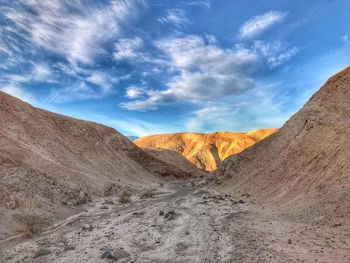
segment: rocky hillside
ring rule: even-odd
[[[231,132],[219,132],[206,134],[196,133],[185,133],[163,134],[147,136],[141,138],[133,142],[140,147],[145,148],[158,148],[171,150],[179,153],[198,167],[210,171],[219,167],[225,158],[233,154],[238,153],[275,132],[278,129],[260,129],[245,133]]]
[[[53,212],[64,206],[72,206],[84,203],[93,195],[104,196],[117,193],[122,189],[147,187],[161,178],[170,177],[187,177],[197,172],[194,165],[190,171],[185,171],[188,167],[180,168],[173,164],[161,160],[163,154],[158,154],[157,157],[142,150],[114,129],[94,123],[74,119],[35,108],[19,100],[4,93],[0,92],[0,222],[0,238],[11,233],[16,222],[12,217],[20,210],[32,205],[46,211]]]
[[[294,115],[280,130],[268,138],[258,143],[239,154],[227,158],[220,169],[215,172],[218,176],[224,176],[219,181],[221,189],[231,193],[247,193],[257,200],[264,201],[270,201],[281,206],[291,214],[306,218],[313,221],[335,225],[350,223],[350,90],[350,66],[331,78],[324,85],[299,112]]]

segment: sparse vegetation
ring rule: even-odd
[[[36,234],[40,233],[43,229],[49,222],[50,221],[50,217],[46,214],[45,214],[38,209],[39,205],[33,200],[29,199],[22,203],[19,208],[19,212],[15,215],[15,218],[22,224],[21,228],[18,229],[18,232],[24,233],[27,237],[31,237]]]
[[[119,197],[119,202],[122,203],[129,203],[131,200],[131,193],[129,191],[123,190],[125,191],[122,191]]]
[[[140,198],[143,199],[149,198],[153,198],[155,195],[155,189],[149,189],[147,190],[141,194]]]

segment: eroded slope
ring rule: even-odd
[[[28,202],[36,204],[46,211],[52,212],[63,206],[69,206],[84,203],[93,195],[103,196],[117,193],[123,188],[137,188],[149,185],[163,177],[186,177],[192,174],[174,165],[159,159],[143,151],[119,133],[113,129],[99,124],[74,119],[35,108],[19,100],[4,93],[0,92],[0,221],[0,238],[4,235],[12,233],[16,220],[12,220],[17,211],[26,207]]]
[[[135,144],[143,148],[158,148],[172,150],[182,154],[187,159],[193,163],[198,167],[210,171],[216,169],[226,157],[239,152],[254,144],[260,140],[274,133],[278,129],[260,129],[245,133],[229,132],[219,132],[206,134],[196,133],[185,133],[163,134],[147,136],[141,138],[135,141]]]
[[[214,173],[218,176],[223,176],[220,188],[230,192],[248,193],[258,200],[266,200],[284,208],[287,212],[300,218],[305,218],[315,222],[333,225],[350,224],[350,218],[350,103],[350,68],[346,68],[328,80],[325,84],[309,101],[301,110],[297,113],[277,132],[268,138],[258,143],[239,154],[227,158],[220,169]]]

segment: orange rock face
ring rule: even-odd
[[[147,148],[158,148],[172,150],[181,154],[198,167],[210,171],[216,169],[227,156],[238,153],[277,131],[277,129],[260,129],[244,133],[232,132],[218,132],[206,134],[198,133],[184,133],[164,134],[145,136],[133,142],[140,147]]]

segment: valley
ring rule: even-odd
[[[350,68],[346,68],[329,79],[307,104],[277,131],[240,152],[232,155],[221,162],[218,149],[212,145],[209,150],[219,167],[210,173],[200,169],[178,152],[159,148],[140,148],[114,129],[95,123],[83,121],[41,110],[8,95],[0,92],[0,115],[6,125],[0,126],[0,189],[0,262],[131,262],[139,263],[156,262],[206,262],[210,263],[253,262],[350,262],[349,199],[348,132],[349,124],[348,91],[350,76]]]
[[[133,262],[137,263],[146,262],[208,262],[212,263],[249,262],[348,262],[350,258],[349,234],[344,226],[330,227],[313,225],[292,221],[271,207],[256,205],[254,200],[245,196],[230,196],[211,190],[203,179],[185,179],[158,185],[153,189],[152,194],[144,195],[144,191],[134,192],[129,203],[121,204],[117,197],[98,198],[80,208],[81,212],[56,222],[42,233],[31,239],[20,238],[0,243],[0,262]]]

